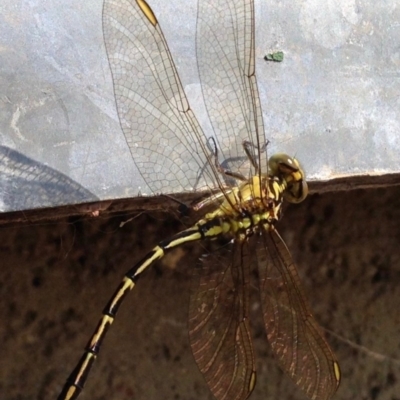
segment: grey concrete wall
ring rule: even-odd
[[[344,176],[398,173],[398,156],[400,148],[399,79],[400,57],[400,2],[380,3],[369,1],[344,0],[340,2],[312,0],[284,2],[256,1],[257,69],[267,138],[271,141],[270,152],[281,151],[296,155],[302,162],[310,179],[318,181]],[[103,42],[101,22],[102,0],[64,2],[57,0],[36,2],[4,0],[0,9],[0,143],[66,176],[99,199],[111,199],[135,196],[139,193],[150,193],[135,166],[118,121],[113,95],[111,77]],[[196,0],[157,1],[149,1],[162,26],[193,108],[208,133],[209,129],[200,99],[200,87],[196,69],[194,47],[196,8]],[[277,50],[284,50],[285,57],[283,63],[268,63],[263,60],[264,54]],[[17,209],[2,201],[1,211]],[[67,196],[60,202],[66,204],[76,201]],[[8,175],[21,174],[18,169]]]

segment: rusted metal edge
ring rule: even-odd
[[[134,214],[142,212],[162,211],[169,212],[177,210],[180,202],[189,206],[195,203],[209,193],[193,193],[162,195],[100,201],[52,208],[46,208],[3,213],[0,213],[0,225],[15,223],[33,223],[44,220],[54,220],[74,216],[80,216],[86,218],[106,217],[118,213],[130,213]],[[369,175],[334,178],[328,181],[314,181],[308,182],[310,194],[322,193],[338,191],[345,191],[359,189],[368,189],[400,185],[400,173],[375,176],[367,176]]]

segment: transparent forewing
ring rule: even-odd
[[[189,336],[193,354],[198,366],[214,396],[219,400],[242,400],[247,398],[253,389],[255,382],[254,359],[248,321],[248,293],[250,254],[246,243],[231,243],[216,252],[210,253],[202,257],[200,268],[196,268],[190,300],[189,319]]]
[[[113,78],[115,96],[121,125],[133,158],[145,181],[153,192],[167,192],[193,189],[206,185],[213,188],[216,184],[214,174],[208,170],[207,155],[211,152],[205,145],[206,140],[197,120],[189,106],[163,34],[155,17],[148,5],[142,0],[105,0],[103,11],[103,29],[107,52]],[[202,169],[203,183],[197,180]]]
[[[246,140],[251,142],[255,145],[255,149],[260,149],[265,141],[262,113],[255,74],[254,3],[250,0],[199,0],[197,35],[197,58],[203,93],[209,117],[226,167],[240,172],[245,175],[249,174],[249,165],[243,151],[242,142]],[[258,152],[257,156],[264,157],[257,162],[263,170],[265,165],[265,153]]]
[[[260,279],[260,288],[264,320],[268,338],[275,356],[282,368],[307,395],[311,399],[325,400],[330,399],[337,389],[339,381],[339,369],[334,355],[322,335],[309,307],[301,285],[297,271],[289,252],[286,246],[277,232],[273,230],[260,235],[256,250],[259,265]]]

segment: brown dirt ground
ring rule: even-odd
[[[119,229],[119,224],[132,216],[64,219],[60,221],[0,227],[0,317],[0,400],[55,399],[69,373],[73,368],[97,322],[102,309],[126,270],[158,242],[179,230],[181,225],[164,213],[150,215],[142,214]],[[327,331],[327,338],[339,359],[343,376],[342,383],[334,399],[400,400],[400,187],[387,188],[331,193],[311,196],[302,204],[289,206],[278,227],[296,261],[316,318]],[[94,400],[107,399],[212,399],[191,355],[186,325],[191,268],[199,254],[197,247],[183,250],[178,249],[146,274],[124,304],[107,338],[81,398]],[[306,399],[275,364],[267,344],[261,318],[257,316],[252,322],[258,372],[258,384],[250,399]],[[256,310],[260,304],[252,303],[252,309]]]

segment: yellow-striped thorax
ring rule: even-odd
[[[293,203],[298,203],[304,200],[308,192],[308,188],[305,179],[305,174],[298,160],[285,154],[275,154],[268,160],[269,173],[262,173],[253,176],[242,184],[227,191],[221,205],[214,211],[209,213],[196,224],[199,228],[204,227],[203,231],[207,237],[228,234],[244,237],[256,232],[262,226],[268,230],[280,218],[283,199]],[[213,221],[212,227],[209,225]]]

